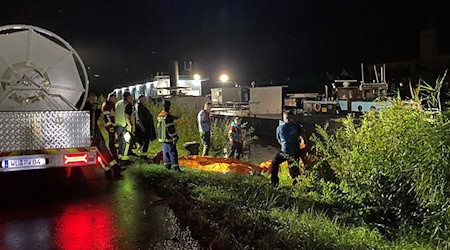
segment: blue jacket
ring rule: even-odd
[[[296,154],[300,152],[300,142],[299,142],[302,131],[302,125],[291,122],[286,123],[282,121],[280,121],[279,125],[276,130],[276,138],[280,144],[281,146],[281,151],[282,153],[291,154]]]

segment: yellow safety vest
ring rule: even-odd
[[[170,134],[169,129],[170,127],[175,126],[175,122],[170,123],[166,123],[166,120],[168,113],[164,111],[163,111],[158,115],[157,119],[158,123],[157,124],[157,137],[159,142],[165,143],[172,142],[174,141],[173,137],[178,137],[176,131],[172,134]]]
[[[127,126],[125,115],[125,109],[126,107],[129,103],[123,100],[119,100],[116,104],[115,109],[115,121],[118,126],[125,127]]]

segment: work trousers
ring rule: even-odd
[[[231,144],[230,155],[229,153],[228,158],[233,158],[240,159],[241,157],[242,152],[243,148],[242,143],[238,142],[234,142]]]
[[[300,152],[299,152],[295,154],[288,154],[280,152],[278,152],[274,157],[271,164],[271,180],[272,184],[277,185],[278,185],[279,181],[278,173],[280,164],[286,161],[288,161],[290,174],[293,179],[297,178],[300,174],[299,162],[300,158]]]
[[[143,138],[142,140],[141,138],[142,148],[142,153],[146,155],[147,155],[147,153],[150,143],[151,143],[150,138]]]
[[[125,135],[127,131],[127,129],[128,128],[119,126],[118,129],[118,133],[119,143],[118,141],[119,147],[119,158],[123,159],[124,160],[128,159],[129,146],[130,144],[125,139]]]
[[[116,146],[116,142],[115,129],[113,128],[108,128],[108,133],[109,141],[108,143],[109,149],[113,158],[117,160],[118,160],[118,155]]]
[[[176,169],[180,168],[179,167],[178,162],[178,154],[176,146],[177,145],[171,142],[167,142],[162,144],[163,156],[163,161],[165,166],[169,169],[172,167],[173,167]]]
[[[202,138],[203,152],[202,156],[207,156],[209,154],[211,142],[211,131],[208,131],[203,134],[201,140]]]
[[[102,136],[98,136],[100,137],[97,137],[96,142],[95,144],[98,151],[102,160],[100,163],[105,170],[108,170],[108,168],[111,168],[117,164],[117,162],[115,158],[111,155],[111,153],[107,147],[104,139]]]

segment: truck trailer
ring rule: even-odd
[[[81,58],[71,45],[57,35],[47,30],[29,25],[8,25],[0,27],[0,167],[0,172],[53,168],[66,168],[68,176],[74,167],[103,167],[108,171],[102,156],[92,142],[90,125],[91,125],[90,111],[82,111],[88,95],[89,81],[85,66]]]

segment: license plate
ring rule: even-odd
[[[42,166],[46,165],[46,159],[44,158],[31,158],[27,159],[23,159],[9,160],[4,160],[2,163],[2,167],[5,168],[27,167]]]

